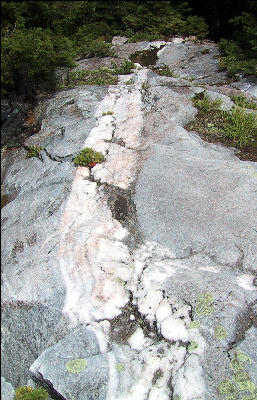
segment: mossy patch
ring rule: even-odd
[[[66,370],[71,373],[78,373],[84,370],[87,366],[87,361],[85,358],[82,358],[78,359],[74,359],[66,363]]]
[[[113,115],[113,112],[111,111],[105,111],[107,112],[104,112],[103,111],[102,116]]]
[[[34,389],[32,387],[28,386],[24,386],[17,388],[15,391],[15,395],[14,400],[47,400],[48,398],[48,394],[46,390],[42,388],[38,388]]]
[[[215,327],[215,331],[214,333],[215,339],[220,340],[222,340],[226,338],[227,336],[227,332],[225,328],[221,325],[219,325]]]
[[[207,292],[204,292],[199,295],[196,306],[195,311],[198,315],[204,316],[212,314],[214,311],[214,306],[213,304],[214,298],[212,294]]]

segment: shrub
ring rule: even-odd
[[[21,94],[31,94],[38,88],[51,89],[54,85],[54,72],[56,67],[61,66],[65,66],[70,67],[74,66],[73,59],[75,55],[73,50],[72,43],[68,38],[53,35],[50,30],[45,30],[38,28],[26,29],[21,26],[10,30],[7,28],[2,30],[2,66],[1,77],[4,93],[7,93],[14,88]]]
[[[86,148],[82,150],[81,151],[78,155],[77,155],[73,161],[75,165],[91,167],[98,163],[99,163],[103,162],[104,158],[104,157],[102,154],[102,153],[94,151],[92,148]]]
[[[78,42],[80,43],[76,45],[76,48],[77,56],[81,58],[92,57],[106,57],[110,56],[114,57],[115,55],[110,43],[106,43],[103,39],[99,38],[93,40],[91,36],[87,36],[82,39]]]
[[[33,389],[32,387],[26,386],[22,386],[24,387],[17,388],[15,391],[15,395],[14,400],[47,400],[48,398],[48,393],[42,388]]]
[[[43,147],[37,146],[39,145],[33,145],[35,146],[31,146],[27,148],[27,151],[26,158],[39,157],[39,155],[41,151],[42,149],[43,151]]]

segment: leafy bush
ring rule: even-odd
[[[184,31],[183,33],[188,36],[193,35],[200,39],[202,39],[207,36],[209,32],[208,30],[208,26],[203,17],[199,16],[191,16],[187,17],[186,22],[184,26]]]
[[[99,163],[103,162],[104,158],[102,154],[102,153],[94,151],[92,148],[86,148],[82,150],[81,151],[81,152],[77,155],[73,161],[75,165],[84,166],[90,167],[96,165],[94,164]]]
[[[65,66],[70,67],[74,66],[73,59],[75,55],[72,46],[72,42],[67,38],[53,35],[50,30],[45,30],[38,28],[26,29],[22,27],[17,27],[12,30],[6,29],[2,29],[2,68],[1,77],[4,93],[6,93],[11,89],[16,87],[16,90],[22,94],[29,92],[33,92],[36,88],[48,88],[54,85],[54,71],[57,66]]]
[[[99,38],[93,40],[91,36],[85,36],[84,38],[79,41],[79,44],[77,41],[76,50],[77,55],[81,58],[92,57],[105,57],[110,56],[114,57],[115,55],[110,43],[106,43],[103,39]]]
[[[15,395],[14,400],[47,400],[48,398],[48,393],[42,388],[33,389],[32,387],[26,386],[22,386],[24,387],[17,388],[15,391]]]

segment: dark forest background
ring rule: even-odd
[[[54,72],[57,67],[73,67],[76,59],[87,57],[112,55],[111,42],[113,36],[118,35],[129,37],[130,41],[150,40],[163,39],[167,40],[173,36],[196,36],[199,40],[208,39],[214,41],[219,44],[221,54],[220,63],[221,69],[226,69],[232,77],[241,72],[245,74],[256,74],[257,56],[257,1],[228,0],[218,1],[206,0],[204,4],[199,0],[179,1],[139,1],[1,1],[1,57],[2,67],[1,72],[2,96],[7,96],[12,93],[33,95],[37,90],[50,90],[55,88],[55,76]]]

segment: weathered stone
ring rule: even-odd
[[[13,386],[10,383],[6,382],[4,378],[2,376],[1,379],[1,400],[13,400],[15,394]]]
[[[128,38],[119,36],[114,36],[112,40],[112,45],[119,46],[120,46],[128,42]]]
[[[213,99],[221,98],[226,109],[231,108],[230,93],[243,93],[231,85],[217,86],[211,84],[225,81],[217,69],[217,46],[208,43],[198,46],[193,43],[174,39],[173,43],[159,42],[126,43],[116,47],[120,61],[136,51],[162,47],[157,64],[164,61],[179,77],[164,77],[138,64],[130,75],[120,75],[118,85],[107,87],[88,86],[60,92],[39,104],[35,111],[36,120],[41,121],[41,131],[27,140],[25,146],[37,145],[43,147],[38,158],[26,158],[26,149],[4,150],[3,155],[3,188],[8,200],[2,210],[2,256],[3,265],[2,294],[3,347],[2,368],[4,378],[15,386],[28,384],[31,372],[34,380],[46,387],[53,398],[103,400],[168,400],[172,397],[187,400],[201,399],[212,400],[222,399],[222,391],[231,389],[240,400],[251,392],[255,395],[253,382],[257,369],[254,353],[256,314],[256,189],[256,165],[252,162],[243,162],[236,157],[234,149],[204,142],[196,133],[186,131],[183,127],[195,117],[197,110],[191,103],[194,95],[205,90],[199,84],[206,82],[207,95]],[[104,162],[88,167],[74,167],[73,158],[86,146],[103,153]],[[94,59],[91,66],[82,59],[78,68],[94,67],[100,60]],[[241,375],[235,372],[240,361],[244,368]]]

